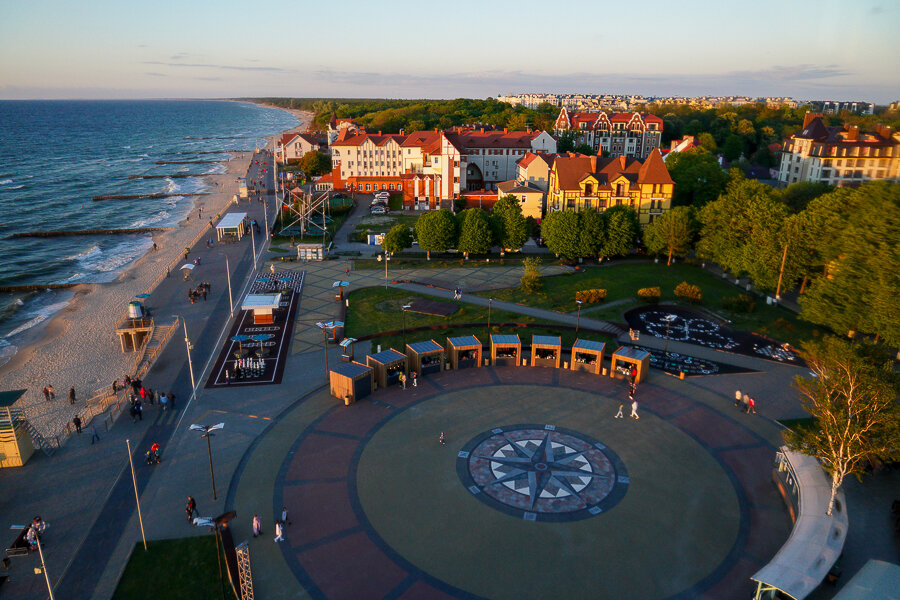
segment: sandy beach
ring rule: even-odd
[[[221,213],[238,193],[238,178],[245,175],[253,152],[237,153],[225,163],[226,173],[205,176],[209,195],[192,197],[193,205],[188,217],[176,227],[152,235],[158,249],[150,251],[132,263],[112,283],[84,284],[71,289],[74,295],[68,305],[44,324],[37,339],[22,347],[0,370],[0,378],[4,389],[28,389],[16,406],[25,410],[28,419],[46,437],[59,435],[75,415],[83,410],[86,400],[98,390],[111,386],[112,381],[130,373],[135,357],[134,353],[122,353],[115,329],[116,321],[126,315],[127,305],[138,294],[147,292],[209,223],[209,218]],[[287,131],[304,130],[311,121],[312,113],[289,110],[301,122],[297,128]],[[46,384],[55,387],[56,400],[46,402],[41,391]],[[78,400],[73,406],[67,400],[68,389],[74,386]],[[275,135],[266,146],[273,149]],[[202,209],[203,217],[198,219],[198,209]]]

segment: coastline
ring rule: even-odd
[[[226,173],[208,175],[203,178],[210,195],[191,197],[191,208],[186,218],[171,229],[153,233],[152,238],[159,250],[150,250],[132,262],[111,282],[83,284],[69,290],[73,295],[67,306],[23,336],[14,355],[0,368],[4,389],[28,389],[16,405],[25,411],[27,418],[45,437],[59,435],[95,391],[109,386],[113,379],[120,379],[131,370],[135,353],[122,353],[115,332],[115,321],[125,316],[128,302],[155,285],[165,272],[166,267],[178,259],[184,248],[196,238],[208,223],[208,219],[195,218],[199,209],[210,216],[222,213],[238,192],[238,178],[245,175],[254,153],[236,153],[225,163]],[[47,403],[40,392],[45,385],[54,385],[57,400]],[[304,128],[311,118],[311,113],[287,111],[302,121],[296,129]],[[69,386],[75,386],[78,402],[72,406],[65,400]],[[279,133],[269,137],[266,146],[272,148]]]

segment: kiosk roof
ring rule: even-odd
[[[398,361],[399,360],[406,359],[407,356],[393,349],[388,349],[369,356],[374,360],[382,364],[386,364]]]
[[[532,341],[532,345],[553,346],[561,346],[561,338],[558,336],[552,336],[534,335]]]
[[[238,228],[246,217],[248,213],[242,212],[237,213],[229,213],[224,216],[216,226],[217,229]]]
[[[518,334],[491,334],[491,343],[497,345],[518,345],[521,343]]]
[[[581,339],[580,338],[573,344],[573,348],[578,349],[582,349],[595,351],[599,352],[603,351],[605,347],[605,343],[591,340]]]
[[[418,354],[424,353],[426,352],[441,351],[444,349],[438,343],[433,340],[427,340],[425,341],[408,344],[409,348]]]
[[[372,372],[372,368],[355,362],[348,362],[346,363],[341,363],[330,369],[331,371],[347,377],[354,378]]]

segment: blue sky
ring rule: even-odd
[[[882,103],[900,100],[900,3],[895,0],[660,1],[624,2],[581,1],[541,2],[522,1],[384,2],[271,0],[263,3],[230,0],[208,1],[46,0],[1,0],[0,5],[0,98],[116,98],[293,96],[298,97],[483,97],[525,92],[637,93],[647,95],[784,95],[802,99],[867,100]]]

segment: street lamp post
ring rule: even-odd
[[[129,459],[135,494],[140,527],[144,549],[147,550],[147,544],[143,524],[138,491],[137,487],[132,455],[132,451],[130,445],[130,440],[126,438]]]
[[[229,296],[230,310],[230,314],[233,315],[234,311],[231,280],[230,279],[230,266],[229,261],[227,255],[225,256],[226,264],[226,270],[228,290]]]
[[[386,252],[384,253],[385,273],[385,287],[387,290],[388,284],[388,262],[390,258],[389,254]]]
[[[328,330],[344,325],[342,324],[344,323],[331,321],[332,322],[317,322],[316,324],[323,332],[323,346],[325,357],[325,369],[326,381],[327,381],[329,372],[328,363],[327,345],[328,339]]]
[[[488,322],[488,336],[490,336],[491,326],[491,315],[492,303],[493,299],[492,296],[489,300]]]
[[[194,424],[190,426],[191,430],[202,431],[201,438],[206,438],[208,449],[208,453],[213,499],[217,501],[216,489],[211,451],[210,437],[214,435],[213,431],[223,429],[224,427],[224,423],[220,423],[213,425],[202,425]]]
[[[186,321],[183,317],[182,319],[184,330],[187,355],[192,388],[192,395],[196,387],[195,380],[192,365],[191,353],[192,345],[190,342],[186,326]]]
[[[255,247],[255,229],[251,223],[251,236],[252,248],[253,262],[254,272],[257,268],[257,261]]]
[[[580,300],[576,300],[576,302],[578,306],[578,310],[576,320],[576,334],[577,334],[579,330],[580,320],[580,314],[582,306],[582,301]]]
[[[405,316],[408,309],[411,308],[411,304],[406,304],[401,307],[403,318],[403,343],[405,349],[406,343],[406,320]]]
[[[39,532],[35,530],[35,539],[39,553],[41,564],[41,570],[44,574],[50,600],[54,600],[53,590],[50,582],[49,575],[46,568],[42,551],[42,547],[40,541]],[[32,526],[12,525],[9,529],[16,530],[23,530]]]

